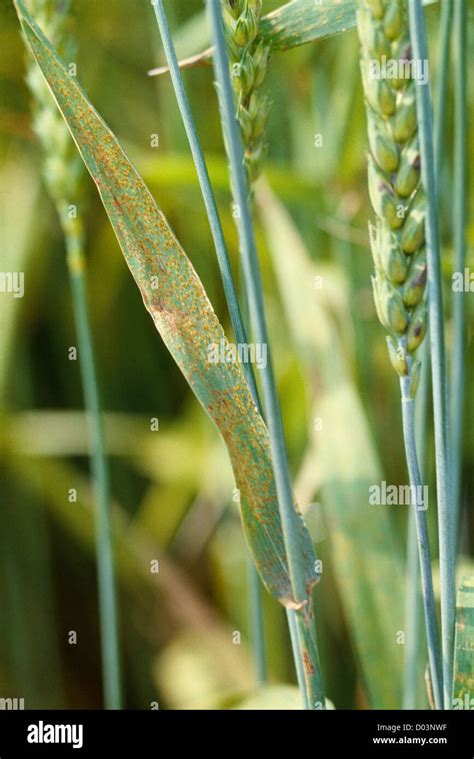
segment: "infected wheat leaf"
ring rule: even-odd
[[[245,534],[261,577],[269,592],[288,608],[297,605],[292,595],[272,468],[268,431],[253,402],[240,365],[236,363],[209,363],[208,350],[210,344],[220,345],[226,338],[197,274],[151,194],[111,131],[90,103],[74,77],[69,76],[63,63],[28,12],[22,0],[14,0],[26,39],[49,86],[85,163],[97,187],[127,263],[141,292],[144,304],[164,341],[197,397],[222,434],[230,456],[237,485],[241,492],[241,511]],[[307,598],[297,600],[304,604],[317,580],[312,542],[302,517],[298,516],[298,525],[301,547],[305,559]]]

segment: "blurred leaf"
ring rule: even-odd
[[[184,189],[195,188],[199,193],[199,185],[195,168],[192,158],[184,154],[161,154],[156,158],[136,146],[132,146],[138,167],[148,184],[158,187]],[[316,191],[317,183],[293,170],[289,167],[282,168],[267,162],[266,167],[266,174],[269,178],[273,186],[284,199],[308,204],[308,199]],[[206,154],[206,160],[212,185],[217,192],[230,196],[227,162],[224,157],[214,154]]]
[[[298,687],[289,685],[269,685],[261,688],[252,694],[245,697],[241,702],[237,704],[232,708],[242,710],[300,710],[303,708],[301,700],[301,696]],[[326,709],[334,710],[334,704],[328,699],[326,699]]]
[[[227,350],[228,342],[197,274],[137,171],[131,164],[111,131],[92,106],[53,48],[29,15],[22,0],[15,1],[25,36],[52,91],[86,165],[97,186],[128,265],[142,294],[144,303],[165,343],[204,408],[216,424],[225,440],[233,466],[236,482],[241,492],[241,510],[244,529],[259,572],[269,592],[286,606],[294,606],[273,475],[268,431],[254,404],[239,362],[209,362],[209,345]],[[302,518],[297,521],[306,572],[306,585],[308,593],[317,580],[312,543]]]
[[[248,552],[244,550],[244,540],[236,512],[234,503],[218,526],[209,544],[210,573],[213,594],[220,608],[236,629],[241,630],[247,640],[251,640],[252,633],[251,629],[249,585],[248,579],[249,561]],[[279,681],[286,681],[293,669],[288,664],[288,632],[286,616],[281,606],[266,594],[262,594],[262,600],[265,625],[265,646],[267,669],[271,680],[275,678]]]
[[[2,253],[2,272],[23,274],[26,294],[30,293],[29,269],[30,240],[34,229],[37,229],[37,221],[33,213],[38,191],[37,181],[19,156],[11,156],[3,165],[0,186],[0,194],[2,201],[0,208],[0,249]],[[7,384],[7,373],[14,343],[16,324],[24,302],[21,298],[7,292],[0,295],[0,323],[2,327],[0,346],[0,407],[5,405],[5,396]]]
[[[235,694],[248,693],[253,683],[249,657],[245,647],[233,644],[231,630],[226,644],[222,640],[219,645],[228,647],[230,653],[240,654],[239,666],[235,667],[223,666],[224,662],[215,657],[220,647],[205,631],[198,634],[190,632],[179,636],[166,646],[157,659],[154,669],[158,689],[163,694],[167,708],[178,709],[219,709],[223,701],[236,698]]]
[[[184,55],[187,55],[187,51],[192,50],[196,50],[208,43],[209,39],[209,26],[206,12],[203,7],[187,19],[177,28],[173,35],[174,43],[178,58]]]
[[[245,697],[241,702],[237,704],[232,708],[242,710],[303,710],[300,692],[298,686],[284,685],[270,685],[261,688],[254,693]]]
[[[453,708],[474,710],[474,575],[463,577],[458,592],[456,612],[455,645],[454,678],[453,684]],[[454,701],[454,699],[461,699],[460,703]]]
[[[241,669],[243,662],[238,647],[228,644],[231,639],[231,630],[216,613],[205,596],[200,594],[189,577],[150,538],[141,528],[127,518],[122,507],[115,500],[112,505],[112,528],[118,580],[121,587],[133,601],[133,608],[140,606],[146,610],[145,619],[150,628],[147,632],[151,638],[156,638],[155,620],[152,613],[158,606],[160,619],[176,627],[189,629],[210,638],[215,645],[214,652],[223,668]],[[84,553],[93,559],[95,546],[93,504],[93,495],[90,483],[75,467],[46,459],[38,461],[25,456],[15,456],[6,448],[2,450],[5,469],[21,482],[27,483],[27,489],[35,496],[34,501],[37,506],[44,502],[49,512]],[[77,503],[71,504],[66,497],[72,482],[79,493]],[[151,562],[158,563],[158,571],[151,571]],[[85,557],[77,555],[79,565]],[[155,604],[157,590],[159,595],[159,604]]]
[[[27,709],[42,708],[65,709],[61,660],[62,635],[58,632],[57,623],[60,610],[55,602],[54,595],[56,580],[51,560],[50,532],[46,514],[33,506],[26,480],[15,483],[8,468],[3,465],[0,477],[0,484],[2,495],[2,507],[0,515],[0,569],[2,601],[2,611],[0,617],[0,635],[6,672],[0,679],[0,694],[13,693],[24,698]]]
[[[369,697],[373,708],[399,708],[402,648],[396,641],[397,632],[404,628],[403,597],[404,581],[403,554],[396,540],[388,509],[369,505],[369,487],[381,481],[381,471],[368,424],[345,358],[343,335],[350,340],[351,326],[348,304],[348,293],[343,276],[335,266],[314,265],[289,215],[265,184],[260,183],[256,195],[274,265],[287,318],[292,329],[294,342],[305,365],[314,397],[312,413],[312,442],[313,468],[318,472],[321,500],[326,521],[335,573]],[[313,427],[316,417],[323,423],[319,432]],[[335,312],[342,323],[340,334],[334,317]],[[321,288],[315,288],[315,276],[321,277]]]
[[[233,481],[231,469],[222,440],[214,432],[215,428],[207,424],[207,419],[203,419],[199,409],[195,408],[177,423],[167,425],[156,433],[150,434],[150,419],[139,415],[107,412],[103,415],[106,445],[108,454],[114,457],[125,457],[137,471],[162,485],[184,489],[191,494],[198,489],[210,497],[224,500],[231,490]],[[86,456],[89,450],[87,413],[80,411],[55,411],[43,410],[4,415],[0,431],[0,443],[6,442],[8,448],[18,456],[60,457]]]

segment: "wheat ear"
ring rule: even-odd
[[[237,97],[237,117],[240,124],[245,150],[244,162],[250,185],[259,177],[266,150],[265,134],[270,108],[269,99],[260,92],[267,72],[269,55],[269,46],[257,38],[262,16],[262,0],[222,0],[227,44],[231,68],[232,84]]]
[[[425,225],[426,203],[421,184],[416,95],[406,0],[357,0],[356,7],[358,32],[361,45],[361,72],[366,104],[369,146],[368,165],[370,199],[377,218],[375,226],[370,226],[371,248],[375,266],[373,281],[374,299],[379,319],[389,333],[387,341],[391,363],[400,377],[405,452],[410,481],[415,493],[414,504],[421,580],[432,689],[436,708],[442,708],[442,677],[428,533],[425,512],[418,496],[422,483],[416,450],[414,422],[414,400],[419,378],[420,363],[413,355],[425,336],[428,318],[426,285],[427,269],[425,246]]]
[[[412,356],[423,340],[427,325],[427,300],[425,292],[427,273],[424,226],[425,200],[420,184],[420,160],[416,111],[415,82],[408,74],[412,56],[406,9],[404,0],[357,0],[357,22],[361,48],[361,67],[367,114],[369,147],[369,192],[377,223],[370,226],[371,247],[375,266],[373,281],[374,298],[379,319],[389,333],[387,340],[391,362],[400,377],[410,376],[410,395],[415,396],[419,373],[419,362]],[[393,76],[383,76],[383,65],[387,73],[390,65]]]

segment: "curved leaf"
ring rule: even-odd
[[[252,400],[241,366],[234,362],[211,363],[208,357],[210,344],[227,348],[228,342],[196,272],[148,189],[107,125],[92,106],[74,78],[69,75],[63,63],[28,12],[22,0],[14,0],[26,39],[52,92],[84,161],[96,184],[127,263],[141,292],[144,303],[164,341],[197,397],[222,434],[230,456],[236,481],[242,496],[241,511],[245,534],[261,577],[269,592],[287,607],[295,607],[286,559],[272,466],[268,431]],[[312,543],[302,517],[298,521],[301,546],[305,558],[307,595],[317,580]]]
[[[262,20],[260,35],[271,47],[273,51],[281,51],[333,36],[355,27],[356,21],[354,0],[329,0],[319,3],[314,0],[293,0],[268,15]],[[437,0],[424,0],[425,6]]]
[[[279,52],[327,38],[354,28],[356,24],[355,5],[355,0],[327,0],[323,3],[318,3],[313,0],[292,0],[265,16],[262,20],[259,32],[259,38],[271,48],[272,52]],[[209,63],[212,56],[212,46],[199,53],[183,58],[180,62],[180,68],[189,68]],[[149,70],[149,75],[160,75],[169,71],[167,65]],[[423,0],[424,5],[432,4],[438,0]]]

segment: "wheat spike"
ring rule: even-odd
[[[375,226],[370,226],[371,247],[375,266],[373,281],[374,298],[379,319],[389,333],[387,340],[391,362],[398,374],[411,377],[411,396],[415,394],[420,364],[412,356],[423,340],[427,325],[427,267],[424,240],[425,199],[420,184],[420,157],[418,141],[414,78],[406,4],[405,0],[357,0],[357,25],[361,48],[361,68],[367,115],[369,148],[368,169],[370,199],[377,218]]]
[[[224,18],[227,43],[231,65],[232,82],[237,98],[237,116],[240,124],[245,150],[244,161],[250,185],[256,180],[259,174],[266,151],[265,134],[270,108],[270,101],[260,91],[267,72],[269,53],[269,48],[264,42],[258,39],[258,33],[262,16],[262,0],[223,0]]]

